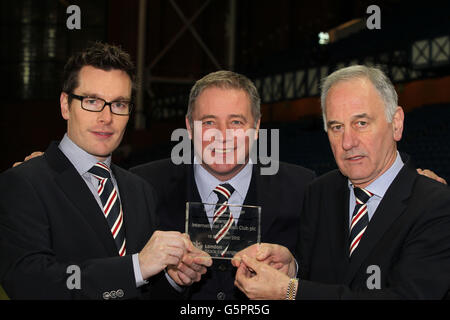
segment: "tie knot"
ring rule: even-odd
[[[356,199],[356,202],[359,204],[365,204],[373,195],[372,193],[362,188],[354,187],[354,191]]]
[[[229,184],[227,183],[223,184],[221,184],[216,187],[213,191],[215,192],[219,199],[219,202],[222,203],[228,200],[235,189]]]
[[[103,178],[101,179],[108,178],[108,179],[111,177],[110,172],[110,168],[109,170],[108,166],[101,162],[97,162],[88,172],[98,177],[99,178]]]

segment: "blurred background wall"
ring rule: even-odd
[[[305,165],[320,174],[336,167],[322,126],[318,94],[320,79],[340,67],[356,63],[381,66],[394,82],[399,93],[400,103],[407,111],[405,133],[399,149],[411,153],[419,166],[430,168],[448,180],[450,176],[449,128],[450,104],[450,2],[385,1],[281,0],[130,0],[126,1],[114,0],[0,0],[0,72],[3,81],[0,87],[1,110],[0,123],[1,144],[0,172],[33,151],[45,149],[51,140],[60,140],[65,131],[66,125],[60,114],[59,101],[62,68],[70,55],[86,46],[89,41],[100,40],[117,44],[130,53],[140,68],[142,85],[137,111],[131,117],[123,143],[114,155],[115,161],[126,168],[148,161],[169,156],[175,142],[169,142],[173,129],[183,127],[189,89],[197,79],[212,71],[226,69],[243,73],[255,81],[262,97],[263,127],[280,129],[280,160]],[[71,29],[66,26],[71,15],[66,8],[76,4],[80,10],[81,29]],[[375,11],[366,10],[374,3],[379,9],[379,29],[372,29]]]

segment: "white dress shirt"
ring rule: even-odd
[[[248,191],[251,180],[253,167],[251,162],[249,161],[239,173],[227,181],[221,181],[208,172],[204,167],[194,161],[194,177],[200,196],[202,202],[205,203],[212,204],[209,206],[204,206],[211,226],[213,217],[215,205],[218,201],[218,197],[213,191],[218,185],[226,183],[230,184],[235,190],[228,200],[228,204],[239,205],[243,205],[246,196]],[[230,210],[235,220],[238,221],[240,214],[240,208],[231,206]]]
[[[379,177],[370,184],[364,189],[372,193],[373,195],[367,202],[367,206],[369,221],[370,221],[389,187],[402,168],[404,164],[397,150],[397,155],[395,160],[391,167],[387,170]],[[349,205],[349,229],[351,223],[353,212],[356,205],[356,198],[354,192],[353,185],[348,179],[348,186],[350,190]]]

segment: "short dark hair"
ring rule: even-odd
[[[68,60],[64,68],[63,77],[63,81],[62,92],[71,93],[79,86],[78,77],[80,69],[85,66],[91,66],[105,71],[116,70],[122,70],[128,74],[132,83],[132,95],[133,97],[136,87],[135,80],[135,66],[131,59],[130,55],[118,46],[100,42],[95,42],[85,49],[71,56]],[[69,97],[69,104],[71,99]]]
[[[254,118],[254,123],[255,127],[261,117],[260,104],[261,100],[257,89],[252,81],[244,75],[235,72],[224,70],[213,72],[208,74],[196,82],[191,89],[189,98],[187,114],[186,115],[191,126],[193,129],[193,122],[192,115],[194,111],[197,98],[205,89],[213,87],[228,89],[232,89],[243,90],[248,95],[251,111]]]

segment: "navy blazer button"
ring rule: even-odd
[[[226,268],[225,264],[220,264],[218,268],[220,272],[221,271],[223,272],[227,270],[227,266]]]

